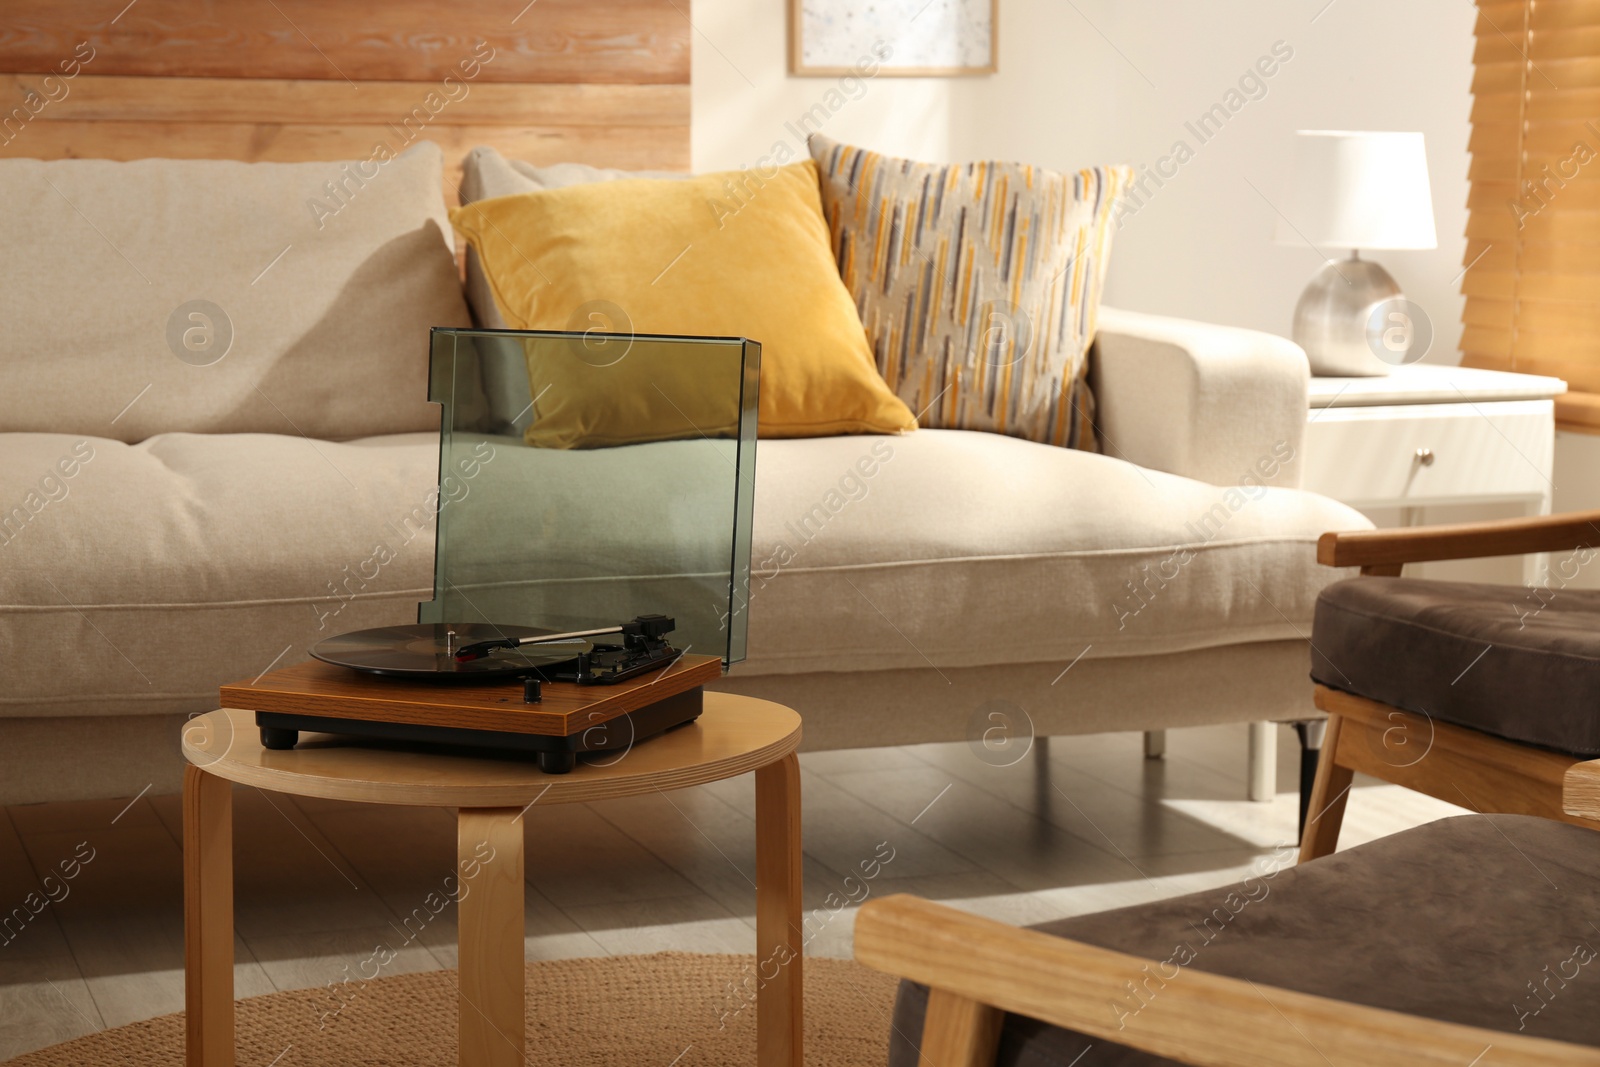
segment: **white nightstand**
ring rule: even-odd
[[[1400,525],[1422,522],[1421,508],[1512,503],[1528,516],[1551,512],[1555,396],[1566,392],[1566,384],[1558,378],[1421,364],[1396,368],[1389,376],[1366,378],[1312,378],[1308,389],[1309,411],[1303,454],[1303,487],[1370,513],[1399,508]],[[1530,557],[1525,566],[1525,581],[1542,582],[1548,559]]]

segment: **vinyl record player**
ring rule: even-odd
[[[267,750],[293,748],[303,732],[343,734],[385,743],[465,746],[507,754],[532,753],[551,774],[570,771],[579,754],[621,748],[699,716],[703,686],[746,653],[760,345],[742,338],[436,328],[430,333],[429,400],[442,406],[436,488],[373,532],[382,542],[337,588],[319,626],[364,593],[387,559],[421,550],[432,526],[433,598],[419,605],[418,624],[332,636],[311,650],[314,660],[221,689],[223,706],[254,711]],[[655,382],[683,380],[689,370],[695,385],[692,416]],[[625,356],[631,373],[619,376],[611,367]],[[564,384],[540,402],[555,379]]]
[[[353,736],[376,742],[531,754],[545,773],[571,772],[580,754],[624,750],[654,735],[693,721],[702,712],[704,684],[721,676],[719,657],[679,655],[672,661],[605,685],[542,679],[532,672],[478,675],[473,684],[450,684],[355,670],[316,659],[221,689],[222,706],[255,711],[263,747],[272,750],[294,749],[302,732]]]
[[[430,623],[363,630],[328,638],[309,650],[313,658],[378,676],[442,682],[473,682],[491,678],[532,677],[544,681],[568,681],[580,685],[611,685],[671,662],[683,654],[666,639],[676,626],[673,619],[654,613],[617,625],[568,631],[478,623]]]

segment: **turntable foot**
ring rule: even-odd
[[[540,770],[547,774],[566,774],[573,770],[576,764],[576,753],[569,751],[539,751],[537,755],[537,763]]]
[[[271,750],[286,750],[294,748],[298,740],[298,730],[276,727],[261,726],[260,731],[261,744],[265,748]]]

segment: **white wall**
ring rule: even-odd
[[[1106,300],[1116,305],[1288,333],[1295,297],[1321,261],[1309,248],[1275,246],[1273,202],[1283,203],[1292,131],[1298,128],[1410,129],[1427,134],[1440,248],[1435,251],[1374,253],[1433,318],[1437,337],[1430,360],[1456,362],[1461,301],[1457,291],[1464,239],[1473,10],[1468,0],[1332,0],[1241,0],[1000,0],[1000,74],[967,79],[876,79],[828,120],[827,135],[883,151],[937,162],[1000,157],[1063,169],[1098,163],[1153,164],[1183,137],[1196,153],[1117,233]],[[697,170],[733,169],[768,157],[779,140],[798,155],[800,140],[787,126],[835,86],[833,80],[787,76],[785,0],[694,0],[693,159]],[[1203,144],[1183,126],[1222,98],[1243,73],[1281,39],[1294,53],[1215,137]]]
[[[1600,436],[1583,433],[1557,432],[1555,440],[1553,509],[1556,513],[1585,510],[1600,510]],[[1576,588],[1600,588],[1600,558],[1586,563],[1574,576],[1560,575]]]
[[[819,102],[828,91],[837,87],[838,79],[787,76],[786,0],[694,0],[692,67],[693,168],[699,171],[735,169],[769,157],[775,143],[784,142],[798,159],[804,157],[804,144],[788,126]],[[869,84],[832,117],[823,129],[828,135],[887,152],[943,161],[949,152],[951,82],[943,79],[879,79]]]

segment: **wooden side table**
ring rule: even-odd
[[[293,795],[398,805],[445,806],[458,808],[458,871],[469,890],[459,895],[459,1064],[477,1067],[522,1067],[525,1061],[523,812],[531,805],[600,800],[686,787],[756,772],[757,890],[757,959],[777,969],[757,992],[758,1062],[766,1067],[802,1067],[801,799],[798,761],[801,721],[797,713],[773,702],[709,692],[700,719],[596,764],[581,763],[568,775],[545,775],[529,763],[359,746],[343,738],[309,734],[294,751],[264,750],[251,712],[224,708],[193,719],[185,728],[184,830],[187,1065],[191,1067],[230,1067],[234,1064],[232,782]]]

